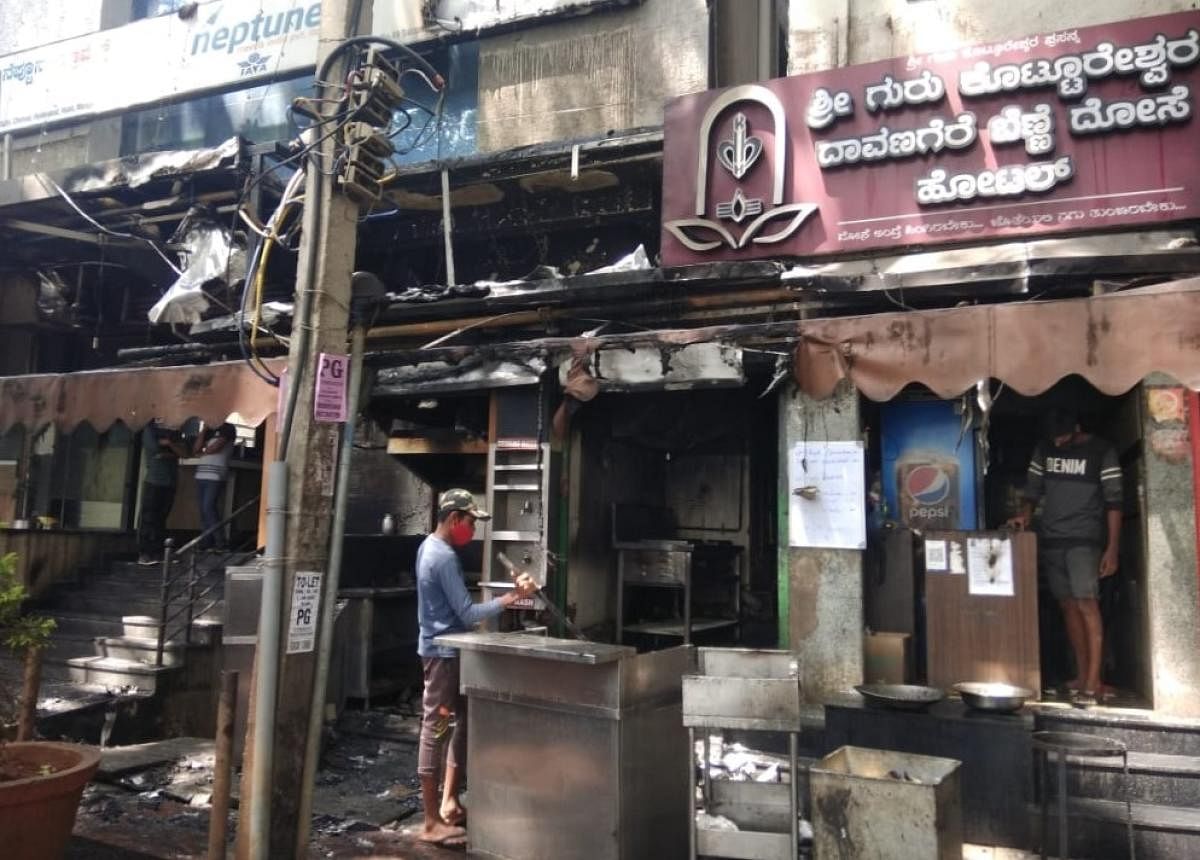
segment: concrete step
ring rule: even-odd
[[[157,639],[159,623],[156,616],[131,615],[122,617],[121,628],[110,635],[137,638]],[[214,607],[214,613],[218,616],[193,619],[191,643],[195,645],[208,645],[220,642],[223,625],[220,615],[220,607]],[[171,637],[167,641],[178,642],[183,641],[178,625],[171,624]]]
[[[1035,729],[1040,730],[1068,731],[1099,735],[1124,742],[1130,751],[1196,757],[1200,757],[1200,719],[1164,717],[1148,712],[1124,712],[1102,709],[1083,710],[1071,708],[1055,709],[1039,708],[1035,715]]]
[[[85,656],[93,656],[97,653],[95,649],[97,637],[93,635],[85,634],[66,633],[56,630],[52,636],[49,645],[43,652],[43,662],[55,661],[64,663],[71,658]]]
[[[154,665],[156,661],[158,643],[156,637],[101,637],[94,640],[95,655],[103,657],[117,658],[128,661]],[[165,666],[182,666],[186,660],[187,644],[180,642],[164,642],[163,661]]]
[[[74,658],[67,661],[73,680],[81,684],[98,684],[106,687],[129,688],[136,688],[140,691],[151,693],[156,689],[157,678],[165,673],[176,671],[176,667],[169,666],[157,667],[139,662],[113,657],[93,656]]]
[[[1131,854],[1126,819],[1127,807],[1125,802],[1090,798],[1071,798],[1068,803],[1068,824],[1069,856],[1092,858],[1096,860],[1127,860]],[[1200,810],[1144,803],[1132,803],[1129,811],[1132,815],[1135,854],[1139,858],[1179,858],[1200,857]],[[1058,856],[1058,821],[1055,808],[1051,805],[1047,836],[1047,854]],[[1040,809],[1035,818],[1034,835],[1040,834]]]
[[[1128,756],[1129,774],[1123,772],[1121,758],[1068,756],[1068,784],[1071,796],[1086,798],[1120,798],[1138,802],[1181,807],[1200,808],[1200,757],[1152,753],[1130,752]]]
[[[56,601],[58,610],[73,614],[79,613],[111,617],[117,619],[129,614],[138,614],[156,617],[160,611],[160,603],[157,598],[152,599],[147,597],[89,591],[81,593],[69,593],[62,596],[61,600]]]
[[[84,613],[71,613],[63,611],[50,611],[44,613],[55,620],[56,624],[55,637],[61,636],[83,636],[92,637],[108,635],[122,635],[125,631],[120,619],[98,614]]]

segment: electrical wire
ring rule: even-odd
[[[318,67],[316,77],[318,81],[327,80],[334,65],[346,52],[358,46],[381,45],[408,54],[426,71],[437,90],[445,90],[445,80],[430,63],[408,46],[394,40],[376,36],[355,36],[343,41],[331,50]],[[291,380],[278,437],[277,460],[286,461],[300,391],[303,386],[303,378],[308,362],[299,360],[295,365],[295,378]],[[310,179],[304,208],[306,227],[311,230],[317,229],[322,216],[322,182],[316,181],[320,174],[320,165],[311,157],[308,161]],[[293,324],[299,339],[291,351],[293,355],[306,355],[311,329],[308,319],[311,311],[311,289],[301,290],[293,317]],[[318,244],[311,235],[305,245],[303,259],[299,261],[298,280],[302,278],[309,285],[315,275],[318,256]]]
[[[51,178],[43,174],[38,174],[39,180],[50,185],[60,197],[86,221],[105,234],[118,238],[146,242],[177,275],[182,275],[183,271],[158,246],[154,241],[146,237],[116,231],[102,224],[82,209],[62,187]]]
[[[246,363],[258,377],[269,384],[279,385],[279,377],[270,370],[257,352],[257,333],[262,330],[286,345],[289,341],[260,323],[261,310],[262,286],[265,280],[265,266],[268,243],[279,240],[279,228],[289,213],[304,197],[298,192],[305,173],[298,171],[289,180],[280,202],[261,230],[254,230],[261,240],[254,245],[250,255],[237,324],[239,349]],[[249,345],[245,334],[247,307],[252,285],[255,287],[256,303]],[[247,222],[252,220],[241,209]]]

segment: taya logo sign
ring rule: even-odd
[[[267,70],[267,65],[271,55],[264,55],[254,51],[238,64],[241,69],[240,76],[245,77],[251,76],[263,73]]]
[[[813,255],[1020,234],[1101,228],[1193,218],[1200,203],[1200,150],[1193,137],[1194,91],[1200,79],[1200,11],[1064,31],[990,45],[976,45],[681,97],[667,105],[664,142],[663,259],[667,266],[720,259]]]
[[[766,87],[751,85],[733,88],[710,105],[701,124],[696,184],[695,217],[664,222],[664,227],[682,244],[693,251],[702,252],[722,246],[738,250],[750,244],[769,245],[788,239],[817,208],[813,203],[784,203],[787,160],[787,133],[784,107],[777,96]],[[744,104],[757,104],[769,111],[776,150],[770,172],[770,208],[766,208],[762,196],[746,196],[741,182],[758,163],[763,151],[763,139],[749,133],[750,122],[746,114],[731,109]],[[717,163],[738,183],[729,198],[717,203],[714,208],[717,220],[707,219],[709,150],[718,122],[727,113],[732,117],[727,137],[716,142],[714,149]],[[784,222],[772,231],[763,232],[767,225],[777,221]]]

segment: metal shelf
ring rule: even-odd
[[[492,487],[494,492],[540,492],[542,488],[538,485],[501,485],[497,484]]]
[[[493,530],[490,536],[493,541],[508,542],[540,542],[541,538],[541,533],[534,531],[515,531]]]
[[[701,855],[746,860],[798,860],[799,770],[798,737],[801,727],[801,687],[791,652],[756,649],[698,648],[696,655],[696,674],[684,675],[682,713],[692,750],[701,743],[705,762],[710,760],[709,739],[713,728],[738,728],[750,731],[786,732],[788,736],[788,783],[733,782],[713,780],[707,767],[704,771],[703,795],[707,814],[727,817],[741,828],[736,831],[707,830],[696,825],[696,791],[690,793],[691,860]]]
[[[633,633],[684,638],[685,628],[682,621],[672,621],[670,622],[646,622],[623,626],[623,631],[627,633]],[[691,619],[691,633],[696,633],[738,626],[738,621],[733,619]]]

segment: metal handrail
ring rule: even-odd
[[[238,508],[218,523],[205,530],[175,551],[173,538],[167,538],[164,542],[160,595],[160,607],[155,666],[160,668],[163,664],[165,647],[168,636],[168,625],[186,613],[188,617],[184,633],[186,643],[190,643],[192,623],[196,603],[214,590],[217,584],[211,583],[197,594],[197,547],[202,540],[228,525],[246,510],[259,503],[261,497],[257,496]],[[187,599],[173,611],[172,585],[187,577]],[[171,574],[172,564],[180,559],[184,554],[189,554],[189,562],[184,570],[175,575]],[[214,600],[204,611],[216,605]]]
[[[241,514],[252,506],[258,504],[261,497],[256,496],[238,508],[218,523],[203,531],[176,551],[176,555],[181,555],[194,549],[197,544],[205,538],[215,533],[229,524]]]
[[[175,611],[169,614],[166,619],[168,624],[178,618],[186,612],[190,606],[193,606],[217,588],[217,583],[212,583],[206,587],[193,598],[189,598],[188,604],[183,605],[176,607]],[[195,614],[198,615],[203,615],[204,610]],[[209,608],[219,601],[213,601]]]

